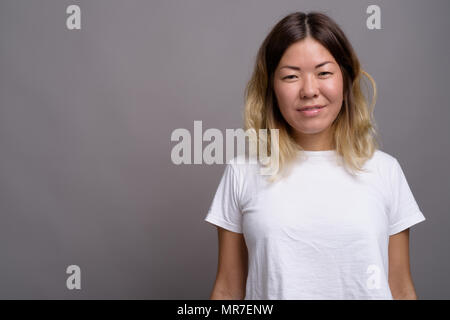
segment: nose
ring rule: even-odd
[[[302,98],[306,99],[307,98],[313,98],[318,96],[319,89],[317,81],[314,76],[315,75],[308,75],[310,76],[306,76],[300,91],[301,97]]]

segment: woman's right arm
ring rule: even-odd
[[[218,231],[219,252],[218,259],[218,266],[216,278],[210,298],[212,300],[242,300],[245,296],[247,272],[248,272],[248,253],[247,248],[243,234],[232,232],[220,227],[217,227]]]

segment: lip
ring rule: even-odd
[[[298,111],[302,114],[309,117],[310,116],[315,116],[321,113],[322,111],[326,106],[327,105],[323,106],[315,105],[317,106],[307,106],[297,109],[297,111]],[[321,109],[309,110],[302,110],[305,108],[309,107],[307,108],[314,107],[318,107]]]

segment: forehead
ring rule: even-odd
[[[317,41],[311,38],[306,38],[302,40],[294,43],[287,48],[282,57],[280,61],[280,65],[283,63],[294,65],[305,68],[313,67],[320,63],[327,60],[332,61],[337,64],[334,58],[328,50],[321,44]]]

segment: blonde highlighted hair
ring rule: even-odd
[[[343,164],[353,176],[359,171],[364,171],[362,167],[380,145],[379,138],[373,115],[376,99],[376,84],[372,77],[361,68],[359,60],[350,43],[341,29],[331,18],[321,12],[311,12],[307,14],[300,12],[295,12],[285,17],[276,24],[266,37],[258,51],[252,76],[245,89],[244,130],[255,130],[259,142],[263,139],[268,148],[267,153],[270,157],[273,147],[278,148],[279,155],[278,164],[279,169],[277,173],[269,177],[270,182],[276,181],[288,172],[287,168],[299,154],[303,150],[294,139],[292,128],[281,115],[275,95],[273,84],[274,72],[284,52],[290,45],[307,37],[311,37],[323,45],[332,55],[338,64],[343,76],[343,101],[341,109],[331,126],[333,137],[333,146],[337,153],[342,156]],[[371,105],[368,104],[368,97],[364,96],[362,89],[363,75],[370,81],[373,89]],[[279,143],[275,146],[271,146],[270,129],[279,129]],[[259,129],[269,129],[266,136],[259,135]]]

